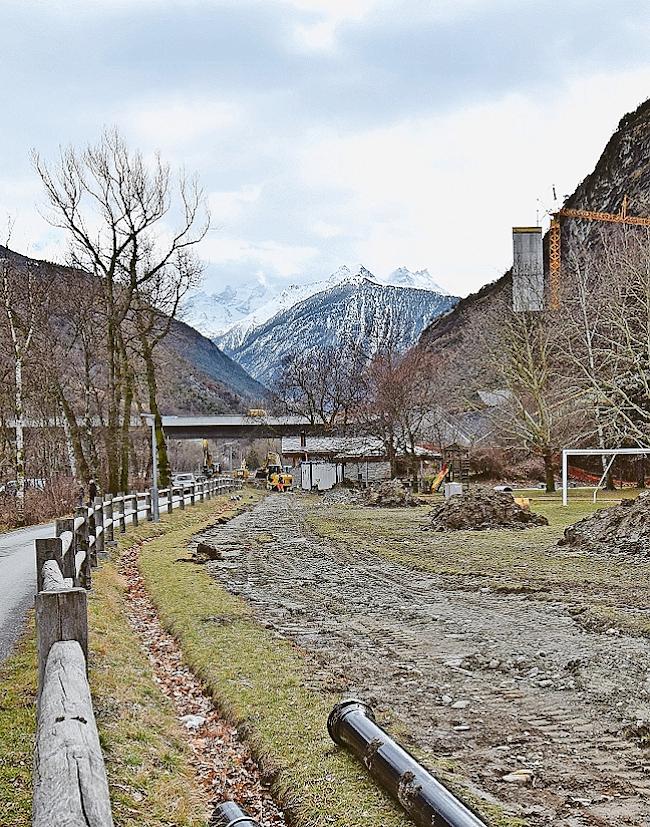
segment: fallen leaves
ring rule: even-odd
[[[126,603],[129,622],[138,635],[152,665],[156,682],[175,706],[181,730],[189,745],[198,783],[203,787],[215,805],[225,800],[234,800],[264,827],[277,827],[285,824],[284,817],[261,778],[260,769],[246,745],[238,737],[237,729],[221,717],[200,681],[184,662],[181,650],[176,640],[163,629],[153,604],[146,591],[138,567],[139,546],[135,545],[121,556],[119,565],[126,587]]]

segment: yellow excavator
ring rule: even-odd
[[[284,469],[281,463],[279,455],[274,452],[268,452],[265,464],[262,469],[259,469],[256,476],[259,478],[265,478],[267,490],[283,492],[292,487],[293,481],[293,476]]]
[[[247,464],[246,458],[243,458],[241,462],[240,468],[235,471],[236,478],[241,479],[245,481],[249,479],[250,473]]]

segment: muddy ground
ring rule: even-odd
[[[590,631],[577,622],[569,602],[548,595],[501,593],[441,574],[418,571],[372,552],[366,544],[336,541],[315,533],[313,516],[326,507],[341,520],[347,519],[345,506],[325,506],[313,496],[271,495],[250,511],[200,537],[227,550],[225,561],[206,564],[212,575],[230,591],[247,599],[260,621],[300,646],[314,663],[313,680],[318,688],[359,697],[375,705],[381,720],[436,767],[452,766],[458,777],[487,802],[502,804],[504,811],[531,826],[650,825],[650,752],[642,747],[650,715],[650,647],[647,638],[630,636],[617,630]],[[523,786],[502,779],[517,769],[532,770],[532,783]],[[377,513],[377,520],[391,520],[389,511]]]

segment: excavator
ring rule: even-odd
[[[268,452],[264,466],[256,471],[256,478],[261,479],[266,479],[266,486],[267,490],[283,492],[292,487],[293,481],[293,476],[284,469],[281,463],[279,454],[272,452]]]

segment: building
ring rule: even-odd
[[[313,435],[302,432],[299,434],[282,437],[282,454],[285,460],[300,468],[301,487],[305,490],[327,490],[336,484],[344,482],[358,484],[365,486],[391,478],[390,465],[383,442],[379,438],[368,435],[363,436],[341,435]],[[416,455],[421,459],[421,466],[426,462],[440,462],[442,455],[417,446]],[[398,466],[401,459],[398,455]]]

